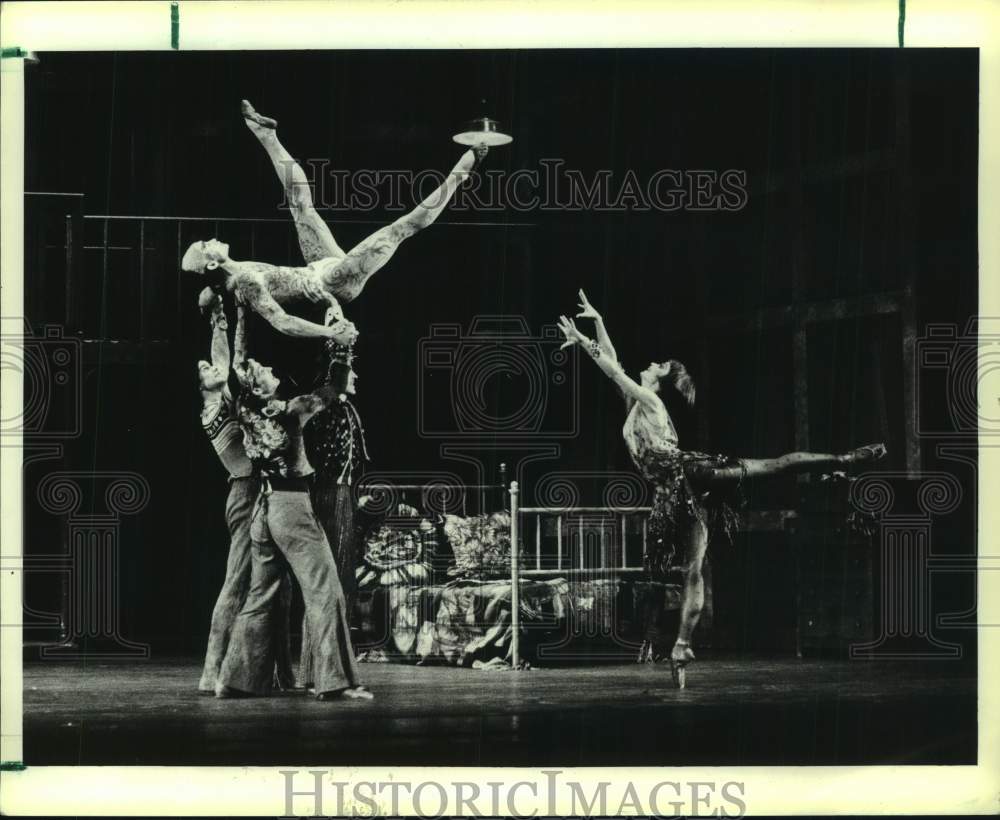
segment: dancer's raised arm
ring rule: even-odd
[[[584,291],[580,288],[579,293],[581,312],[577,314],[577,318],[589,318],[594,319],[597,341],[605,355],[614,361],[618,361],[617,353],[611,341],[601,314],[593,306],[588,300]],[[616,383],[620,393],[625,401],[628,407],[636,400]]]
[[[237,302],[237,320],[233,348],[233,369],[240,381],[243,382],[243,377],[246,359],[246,324],[245,309],[241,302]]]
[[[598,342],[590,339],[576,328],[575,323],[565,316],[560,316],[559,326],[567,340],[562,347],[580,344],[595,361],[600,369],[614,382],[628,399],[640,402],[651,407],[661,406],[660,398],[651,390],[637,383],[626,374],[617,360],[606,354]]]
[[[228,338],[228,324],[221,297],[216,294],[211,308],[210,321],[213,328],[211,346],[211,354],[212,364],[219,370],[221,378],[228,380],[230,369],[230,350]]]
[[[577,314],[576,318],[589,318],[594,320],[596,337],[598,342],[606,355],[617,362],[618,359],[617,354],[608,334],[601,314],[588,300],[584,291],[581,288],[578,293],[580,300],[579,307],[581,308],[581,312]]]

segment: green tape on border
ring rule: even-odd
[[[10,47],[8,48],[3,48],[0,52],[0,57],[5,58],[23,58],[29,53],[25,50],[18,47]]]
[[[899,0],[898,34],[898,46],[902,49],[904,46],[904,34],[906,10],[906,0]]]
[[[171,47],[174,51],[179,49],[179,4],[176,0],[171,1]]]
[[[26,765],[21,762],[2,762],[0,765],[0,771],[23,771],[27,769]],[[7,56],[5,52],[4,56]]]

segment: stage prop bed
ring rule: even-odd
[[[543,665],[581,658],[625,661],[634,659],[640,645],[639,617],[652,590],[641,569],[649,507],[518,506],[518,483],[466,486],[366,484],[365,492],[383,492],[383,521],[366,535],[358,571],[358,596],[353,619],[355,642],[362,661],[389,661],[505,669],[526,665]],[[680,606],[680,579],[665,585],[661,617]],[[465,502],[469,490],[478,490],[481,511],[490,509],[490,496],[500,496],[499,510],[467,514]],[[711,622],[711,571],[707,572],[705,625]],[[419,497],[420,508],[405,503],[407,492]],[[663,642],[668,650],[673,632],[664,628]]]

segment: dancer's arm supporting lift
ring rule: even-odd
[[[211,323],[213,329],[211,345],[211,353],[212,365],[218,369],[222,380],[228,380],[230,369],[230,349],[228,339],[228,322],[225,314],[221,297],[216,296],[212,304]]]

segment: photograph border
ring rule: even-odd
[[[0,41],[4,54],[0,76],[0,315],[5,323],[23,316],[24,56],[53,51],[129,51],[566,48],[710,48],[971,47],[979,49],[979,316],[1000,316],[1000,112],[1000,5],[983,0],[843,0],[836,2],[615,2],[388,0],[341,0],[335,2],[21,2],[0,4]],[[980,442],[978,524],[978,766],[905,766],[609,768],[560,769],[561,788],[547,789],[552,780],[542,769],[301,766],[296,771],[322,770],[335,780],[351,784],[395,781],[487,784],[503,780],[500,805],[522,816],[568,814],[575,808],[567,781],[632,783],[640,795],[665,781],[689,784],[738,781],[747,814],[996,814],[1000,809],[1000,563],[996,536],[1000,517],[1000,445]],[[0,722],[0,811],[8,815],[286,815],[285,767],[79,767],[23,765],[21,609],[22,455],[20,444],[5,437],[0,451],[2,584],[0,588]],[[5,368],[0,376],[0,418],[18,417],[23,401],[21,373]],[[345,811],[361,815],[415,812],[406,795],[394,807],[384,795],[374,807],[346,801]],[[295,813],[314,814],[314,803],[304,798]],[[511,787],[518,787],[516,804],[508,803]]]

